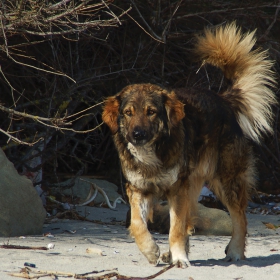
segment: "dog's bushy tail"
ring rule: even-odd
[[[245,135],[258,143],[262,132],[272,132],[272,114],[271,105],[276,103],[275,95],[271,89],[275,84],[275,78],[272,70],[273,62],[268,59],[267,51],[253,50],[252,49],[256,41],[255,36],[255,31],[242,34],[240,29],[236,27],[235,22],[221,27],[214,30],[206,28],[204,36],[198,36],[195,51],[204,63],[208,63],[220,68],[224,73],[225,77],[231,81],[231,86],[222,95],[231,105],[237,117],[239,123]]]

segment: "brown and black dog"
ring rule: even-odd
[[[252,50],[255,43],[254,32],[242,34],[234,23],[213,30],[207,29],[204,35],[197,38],[195,51],[204,63],[208,63],[222,69],[225,77],[231,83],[225,91],[218,93],[209,90],[185,89],[169,90],[157,85],[149,84],[134,84],[126,87],[116,95],[106,99],[102,119],[111,129],[116,147],[118,151],[124,175],[127,180],[126,188],[131,207],[131,220],[130,231],[141,251],[151,264],[157,264],[160,256],[159,248],[147,228],[147,221],[152,218],[153,203],[155,198],[164,195],[168,198],[170,209],[170,226],[169,239],[170,251],[162,258],[183,267],[189,266],[188,254],[188,237],[191,233],[197,200],[202,186],[207,181],[215,193],[229,210],[233,226],[232,237],[226,249],[226,261],[235,261],[244,259],[246,228],[247,223],[245,213],[248,197],[248,192],[255,184],[255,175],[254,158],[250,144],[251,141],[259,142],[261,133],[271,131],[271,123],[272,117],[271,106],[276,100],[270,88],[275,82],[271,68],[273,63],[267,59],[267,51]]]

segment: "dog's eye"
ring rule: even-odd
[[[147,115],[150,116],[154,115],[155,113],[156,115],[156,111],[152,109],[148,109],[147,111]]]
[[[133,115],[132,114],[131,110],[125,110],[124,113],[125,115],[129,116]]]

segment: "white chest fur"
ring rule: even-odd
[[[178,164],[171,168],[164,167],[160,159],[157,157],[153,147],[136,147],[129,143],[128,148],[133,156],[140,162],[145,165],[145,169],[150,170],[154,170],[156,171],[151,173],[154,175],[147,175],[145,171],[140,168],[136,171],[130,170],[126,170],[126,175],[127,179],[130,183],[138,188],[142,189],[146,188],[152,184],[155,185],[161,189],[165,189],[173,185],[177,181],[178,177],[179,170],[180,168]]]
[[[153,146],[142,146],[136,147],[130,143],[127,146],[131,153],[136,159],[137,160],[149,166],[151,166],[151,168],[154,168],[162,165],[162,163],[157,157]]]

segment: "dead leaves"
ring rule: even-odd
[[[106,255],[101,249],[97,248],[87,248],[86,251],[86,253],[91,254],[96,254],[102,256],[106,256]]]
[[[266,228],[270,229],[275,230],[280,227],[280,225],[276,225],[271,223],[263,222],[262,222],[266,227]]]

